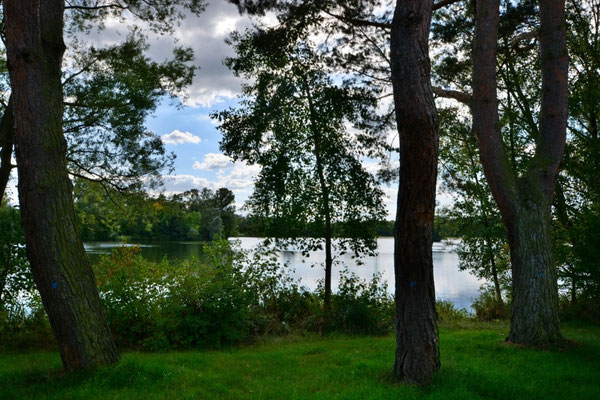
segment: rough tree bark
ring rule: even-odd
[[[430,79],[430,61],[428,51],[428,40],[430,28],[433,0],[397,0],[391,31],[391,67],[396,117],[400,140],[400,173],[395,234],[396,339],[397,347],[394,368],[395,377],[409,383],[426,383],[440,366],[432,255],[433,231],[437,170],[438,140],[438,123]]]
[[[118,354],[110,333],[99,297],[94,276],[77,229],[72,197],[72,186],[67,174],[66,157],[66,143],[62,131],[62,102],[61,65],[65,46],[63,40],[64,0],[4,0],[4,6],[8,63],[14,104],[16,154],[18,163],[19,197],[28,255],[35,281],[57,340],[64,367],[68,370],[88,369],[100,365],[118,361]]]
[[[11,161],[14,143],[14,129],[13,106],[13,97],[11,96],[4,114],[0,122],[0,144],[1,148],[0,155],[0,201],[3,199],[13,166]]]
[[[473,130],[477,138],[483,168],[494,198],[498,205],[508,234],[511,256],[513,287],[511,310],[511,328],[507,340],[523,344],[543,344],[561,341],[558,312],[558,295],[556,269],[552,261],[550,238],[550,208],[566,138],[567,92],[567,71],[568,67],[564,0],[540,0],[540,37],[542,80],[542,98],[540,114],[539,132],[534,156],[524,176],[516,177],[502,143],[499,120],[496,79],[496,63],[499,15],[499,0],[477,0],[476,25],[473,55],[473,97],[472,102]]]

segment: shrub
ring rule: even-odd
[[[562,321],[568,321],[566,320],[575,321],[573,320],[592,323],[596,324],[600,324],[600,303],[595,298],[584,296],[580,296],[575,302],[571,302],[569,296],[560,296],[560,316]]]
[[[201,347],[216,347],[243,342],[263,334],[284,334],[293,330],[338,331],[355,334],[385,334],[393,329],[393,302],[379,276],[367,282],[346,271],[342,274],[338,292],[332,298],[331,310],[326,315],[323,310],[322,293],[311,293],[289,278],[280,264],[276,253],[263,248],[252,253],[235,250],[227,240],[217,240],[205,246],[201,257],[183,262],[171,262],[166,259],[159,263],[152,263],[142,258],[139,247],[122,247],[113,251],[112,255],[102,257],[95,268],[100,292],[114,337],[121,347],[158,351],[180,348]]]
[[[39,296],[40,295],[36,295],[22,303],[6,303],[0,306],[0,348],[13,350],[17,349],[32,348],[45,348],[55,343],[53,334]]]
[[[473,302],[472,306],[475,311],[476,318],[481,321],[505,320],[509,318],[509,312],[510,308],[509,304],[503,302],[499,302],[496,298],[493,288],[485,287],[480,290],[478,298]]]
[[[381,275],[377,274],[369,281],[362,280],[354,273],[345,270],[341,273],[337,292],[332,296],[330,313],[326,317],[325,325],[328,330],[335,330],[353,334],[386,334],[393,330],[394,324],[394,300],[387,292],[387,283],[381,281]]]
[[[158,351],[176,348],[203,347],[215,347],[242,342],[260,334],[288,332],[290,325],[299,325],[312,313],[314,296],[300,288],[284,274],[273,253],[263,250],[251,256],[246,252],[234,250],[227,240],[217,240],[204,246],[201,257],[182,262],[171,262],[166,259],[159,263],[152,263],[142,258],[138,247],[122,247],[113,251],[112,255],[102,257],[96,268],[99,289],[113,334],[120,346]]]
[[[454,306],[454,304],[449,301],[436,301],[436,309],[438,316],[438,320],[441,322],[453,322],[465,320],[469,319],[471,316],[469,312],[465,309],[459,309]]]

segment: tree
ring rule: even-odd
[[[71,176],[92,180],[125,192],[159,185],[161,172],[172,167],[174,156],[167,153],[160,138],[145,127],[146,118],[164,97],[177,95],[191,82],[195,69],[186,64],[193,58],[190,49],[176,49],[173,59],[160,63],[153,62],[143,54],[147,47],[146,39],[135,31],[123,43],[101,49],[89,48],[79,45],[70,49],[73,54],[69,57],[63,78],[63,89],[64,103],[63,130],[67,143],[68,170]],[[11,170],[17,166],[11,163],[14,140],[11,105],[10,100],[5,107],[0,128],[0,192],[5,190]]]
[[[476,3],[474,7],[468,7],[440,16],[437,25],[437,38],[448,48],[438,71],[437,78],[463,90],[447,90],[440,95],[457,99],[470,107],[473,118],[473,131],[477,137],[480,157],[488,183],[503,220],[510,248],[513,286],[512,293],[511,332],[508,339],[521,343],[540,344],[562,340],[558,324],[558,297],[556,279],[556,266],[552,252],[551,204],[563,196],[553,196],[566,138],[567,55],[564,8],[564,2],[538,2],[527,0],[516,3],[509,1]],[[474,19],[476,27],[474,37],[471,28]],[[467,95],[470,86],[474,96]],[[536,41],[542,51],[538,55]],[[460,53],[472,56],[461,57]],[[454,97],[446,93],[457,93]]]
[[[397,344],[394,372],[396,377],[407,382],[426,383],[440,367],[439,344],[432,258],[433,230],[437,176],[438,134],[438,120],[432,92],[428,46],[433,1],[406,1],[398,0],[392,23],[390,49],[390,56],[397,126],[400,137],[400,172],[395,237],[396,339]]]
[[[383,218],[384,212],[381,199],[382,193],[376,186],[373,177],[361,166],[360,157],[364,155],[360,142],[349,134],[346,124],[359,121],[373,103],[364,91],[350,89],[336,85],[320,65],[305,30],[301,26],[250,31],[246,36],[234,35],[231,41],[235,46],[237,57],[227,60],[226,64],[238,75],[254,82],[243,87],[244,96],[239,109],[230,109],[215,115],[222,124],[218,127],[224,134],[220,148],[229,156],[261,167],[254,191],[248,203],[251,212],[268,222],[267,234],[277,238],[287,238],[302,244],[305,250],[320,248],[323,239],[325,252],[325,283],[324,303],[327,310],[330,304],[334,246],[351,249],[356,256],[372,252],[376,246],[373,228],[368,225]],[[315,228],[317,238],[300,240],[307,227]]]
[[[3,2],[7,38],[7,50],[12,93],[14,98],[15,131],[13,135],[17,150],[17,164],[20,160],[28,164],[19,169],[19,194],[28,253],[34,277],[59,344],[65,369],[84,369],[116,361],[118,356],[105,321],[93,275],[85,254],[76,226],[71,193],[71,184],[66,173],[66,145],[63,135],[63,86],[68,87],[67,82],[61,82],[61,69],[65,47],[63,38],[64,2],[54,0],[46,2]],[[67,9],[82,13],[70,20],[67,30],[91,28],[91,19],[100,22],[109,15],[120,17],[127,11],[146,21],[156,32],[170,32],[173,21],[181,17],[180,6],[199,14],[204,6],[200,0],[174,0],[152,3],[136,1],[114,2],[80,0],[70,2]],[[157,141],[148,141],[149,151],[145,153],[133,146],[130,137],[113,143],[111,150],[124,143],[141,155],[150,155],[148,160],[164,151]],[[156,91],[152,89],[145,95],[152,100],[142,105],[142,110],[135,115],[144,117],[156,102]],[[189,59],[183,52],[172,66],[171,72],[181,66],[181,62]],[[2,141],[3,154],[11,151],[12,143]],[[85,69],[70,76],[69,82],[84,74]],[[171,86],[168,77],[165,83],[167,88],[179,87],[176,81]],[[144,163],[146,170],[162,164]],[[130,51],[135,62],[143,60]],[[164,93],[169,90],[161,86],[157,91]],[[31,115],[26,110],[36,110],[39,114]],[[100,159],[111,160],[105,153]],[[188,73],[181,82],[191,79]],[[126,175],[117,178],[132,178]],[[28,28],[21,31],[19,26]],[[150,72],[157,71],[151,67]]]
[[[559,324],[557,279],[556,270],[552,260],[550,214],[556,180],[566,140],[568,67],[564,0],[553,1],[543,0],[539,2],[540,27],[539,34],[542,79],[538,137],[536,139],[535,153],[528,166],[525,175],[518,177],[514,172],[501,140],[496,80],[497,47],[500,1],[478,1],[476,7],[476,25],[473,52],[473,97],[472,101],[473,129],[478,141],[481,162],[493,195],[500,210],[507,231],[510,246],[513,284],[511,320],[511,329],[507,339],[515,343],[532,344],[542,344],[562,341]]]
[[[266,8],[279,7],[288,25],[313,23],[312,27],[325,32],[327,38],[334,37],[334,44],[324,43],[319,47],[330,54],[330,59],[345,72],[353,76],[355,85],[375,88],[381,99],[387,95],[391,76],[394,99],[394,110],[381,118],[376,129],[369,129],[371,142],[386,150],[395,150],[376,134],[393,124],[394,114],[400,139],[400,176],[396,222],[395,246],[397,351],[394,372],[395,376],[408,382],[426,382],[439,367],[439,356],[433,276],[432,248],[437,168],[438,136],[437,116],[430,79],[430,63],[428,51],[428,41],[432,11],[456,2],[442,1],[434,5],[432,1],[397,1],[392,11],[387,3],[378,1],[340,1],[294,2],[290,5],[271,1],[235,1],[243,10],[260,13]]]
[[[179,96],[192,81],[196,67],[189,65],[193,58],[192,49],[180,47],[175,48],[171,59],[159,63],[151,60],[143,53],[149,48],[146,36],[148,29],[157,34],[169,34],[183,16],[182,10],[186,9],[195,14],[203,12],[204,2],[199,0],[171,0],[151,3],[134,0],[107,1],[103,0],[71,0],[65,11],[67,49],[63,62],[64,132],[67,142],[68,167],[71,177],[78,177],[99,182],[105,187],[111,186],[123,192],[137,190],[143,187],[155,187],[161,184],[161,172],[172,168],[174,155],[167,153],[160,138],[145,127],[146,118],[164,98]],[[0,193],[5,190],[11,170],[17,167],[10,162],[13,151],[14,130],[9,120],[13,114],[8,108],[11,103],[0,100],[0,109],[6,122],[0,126]],[[81,34],[94,29],[102,30],[108,17],[126,20],[131,31],[122,43],[100,48],[91,46],[81,39]],[[3,53],[0,62],[0,92],[7,97],[10,89]],[[135,26],[135,22],[144,22],[143,29]]]
[[[58,342],[63,364],[67,370],[87,369],[116,362],[119,356],[109,330],[99,296],[94,276],[77,229],[71,191],[72,187],[66,167],[66,144],[62,133],[63,99],[61,79],[62,58],[65,48],[63,40],[63,21],[64,3],[60,0],[5,0],[4,5],[6,32],[7,54],[14,106],[16,152],[19,177],[19,197],[28,255],[34,278]]]
[[[167,97],[174,97],[191,83],[195,68],[187,65],[194,57],[190,49],[176,48],[172,59],[161,63],[150,60],[144,53],[148,49],[147,41],[141,33],[134,31],[122,43],[99,49],[84,46],[77,42],[69,47],[71,55],[64,69],[63,90],[65,108],[63,120],[63,131],[67,141],[67,158],[70,175],[98,182],[105,187],[110,186],[122,192],[130,192],[145,187],[156,187],[161,183],[160,172],[172,170],[174,155],[167,153],[160,137],[146,128],[146,119],[153,112],[160,101]]]

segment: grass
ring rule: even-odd
[[[395,346],[393,337],[288,337],[251,346],[220,351],[198,351],[161,353],[125,353],[117,366],[98,370],[94,373],[63,374],[57,352],[0,353],[0,399],[144,399],[368,399],[598,399],[600,387],[600,326],[570,325],[564,327],[564,335],[573,342],[567,348],[543,350],[517,347],[503,343],[508,328],[502,324],[490,324],[477,327],[447,327],[440,330],[442,368],[428,387],[408,386],[390,383],[387,377],[392,366]]]

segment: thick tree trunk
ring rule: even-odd
[[[433,0],[397,0],[391,33],[391,66],[397,124],[400,138],[400,173],[395,234],[395,257],[396,340],[397,346],[394,368],[395,377],[409,383],[427,383],[440,365],[440,361],[432,257],[433,229],[437,171],[438,137],[438,123],[430,79],[430,65],[428,46]]]
[[[519,207],[514,223],[514,231],[509,234],[511,253],[512,274],[513,284],[511,310],[511,328],[507,340],[515,343],[534,344],[544,344],[562,341],[559,324],[558,301],[558,292],[556,270],[552,261],[551,246],[550,240],[551,228],[549,220],[550,206],[529,201]]]
[[[542,77],[542,99],[540,113],[540,125],[535,154],[524,177],[518,178],[511,166],[502,144],[497,102],[496,70],[497,42],[499,15],[499,0],[477,0],[475,39],[473,51],[473,98],[472,102],[473,130],[477,138],[484,171],[508,232],[511,255],[513,286],[513,297],[511,305],[511,329],[507,340],[523,344],[542,344],[561,341],[558,316],[558,297],[555,268],[551,253],[550,205],[552,201],[557,176],[566,138],[567,53],[564,11],[564,0],[540,0],[540,38]]]
[[[1,148],[0,155],[0,202],[3,199],[13,166],[11,161],[12,157],[14,142],[14,129],[13,106],[13,98],[11,95],[8,105],[2,118],[0,121],[0,144]]]
[[[18,186],[21,212],[27,247],[27,251],[35,281],[57,340],[64,367],[68,370],[88,369],[100,365],[118,361],[118,354],[110,333],[99,297],[94,276],[77,229],[72,197],[72,186],[67,174],[66,157],[66,143],[62,131],[62,101],[61,70],[62,58],[65,48],[62,35],[64,2],[60,0],[4,0],[8,62],[13,94],[19,182]]]

